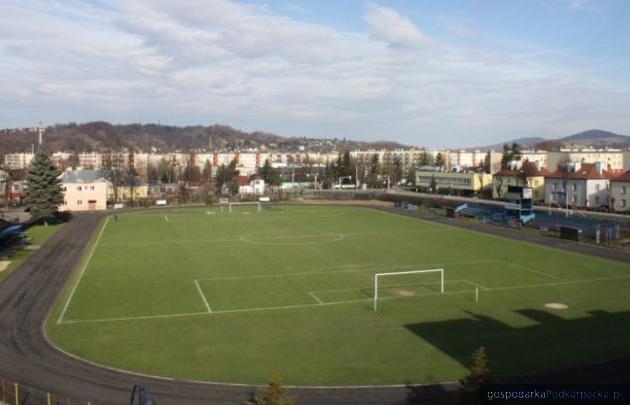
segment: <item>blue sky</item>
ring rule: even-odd
[[[524,136],[558,137],[594,127],[630,135],[630,2],[622,0],[437,1],[419,0],[366,1],[216,0],[125,0],[68,1],[6,0],[0,7],[0,127],[31,126],[40,119],[49,124],[72,121],[158,122],[181,125],[223,123],[246,130],[263,130],[285,135],[337,137],[367,140],[388,139],[419,146],[440,147],[464,147],[489,144]]]

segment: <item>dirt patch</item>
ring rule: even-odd
[[[392,290],[394,294],[401,296],[407,297],[416,295],[415,294],[415,292],[411,290],[398,288]]]
[[[4,261],[0,261],[0,272],[5,271],[8,266],[10,263],[10,261],[6,261],[2,260]]]
[[[567,309],[568,309],[568,305],[561,303],[547,303],[544,305],[546,308],[562,310]]]

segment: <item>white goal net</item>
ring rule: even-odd
[[[240,206],[248,206],[246,205],[252,206],[256,206],[256,209],[259,213],[262,210],[261,203],[256,201],[257,202],[230,202],[228,205],[228,212],[232,214],[233,208],[233,207]]]
[[[423,282],[418,285],[428,285],[430,284],[437,285],[440,293],[444,294],[444,269],[439,269],[417,270],[396,272],[380,273],[376,273],[374,276],[374,292],[373,296],[374,302],[374,312],[376,312],[379,298],[379,288],[392,288],[392,285],[383,284],[383,278],[394,279],[401,279],[402,283],[395,286],[399,288],[405,285],[414,285],[411,281],[412,278],[416,278]],[[434,274],[439,277],[439,281],[428,283],[426,283],[426,277],[421,277],[422,274]]]

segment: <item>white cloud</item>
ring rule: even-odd
[[[430,43],[431,39],[422,33],[418,27],[410,20],[402,15],[394,9],[372,3],[369,6],[369,11],[364,18],[369,25],[372,36],[376,39],[384,41],[393,46],[422,46]]]
[[[564,55],[561,62],[551,63],[548,50],[516,49],[512,52],[448,44],[424,34],[415,24],[395,10],[372,4],[365,11],[370,32],[343,32],[324,25],[310,24],[273,13],[264,7],[245,5],[224,0],[167,0],[111,1],[105,8],[76,3],[51,3],[32,0],[0,3],[0,122],[22,126],[43,119],[49,122],[93,120],[134,121],[140,119],[184,124],[222,122],[246,129],[261,129],[289,135],[332,136],[366,139],[390,138],[413,144],[448,145],[491,143],[512,137],[565,132],[577,126],[627,130],[626,106],[630,104],[630,90],[610,84],[574,66],[578,65]]]

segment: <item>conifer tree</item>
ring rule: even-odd
[[[46,226],[49,219],[57,212],[58,206],[62,204],[63,200],[63,194],[59,177],[61,173],[52,163],[49,156],[48,151],[45,147],[40,147],[34,157],[26,178],[27,182],[26,199],[25,201],[31,212],[31,216],[34,221],[43,221]]]

